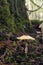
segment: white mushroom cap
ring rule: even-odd
[[[34,40],[36,39],[28,35],[21,35],[23,36],[17,37],[17,39],[22,40]]]

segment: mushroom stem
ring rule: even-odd
[[[25,47],[25,53],[27,56],[28,50],[28,44],[26,42]]]

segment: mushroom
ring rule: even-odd
[[[19,37],[17,37],[17,39],[22,41],[23,40],[34,40],[36,39],[28,35],[23,35]],[[25,53],[27,56],[28,48],[28,44],[26,42],[25,47]]]

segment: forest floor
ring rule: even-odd
[[[1,41],[0,42],[0,65],[43,65],[43,44],[41,35],[41,31],[39,29],[35,29],[37,33],[36,35],[35,33],[35,36],[34,35],[34,33],[29,34],[32,35],[33,35],[33,37],[37,38],[35,39],[38,41],[26,41],[28,42],[22,41],[17,41],[17,42],[9,40]],[[25,53],[25,44],[28,43],[28,51],[26,55]],[[14,46],[12,45],[14,42]],[[15,43],[16,43],[16,44],[15,45]]]

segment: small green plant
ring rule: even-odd
[[[7,63],[11,63],[12,62],[12,58],[9,56],[8,56],[5,58],[6,62]]]
[[[14,61],[13,60],[12,52],[8,47],[6,50],[7,52],[7,56],[6,54],[5,61],[6,63],[10,63]]]
[[[17,45],[17,44],[14,40],[13,45],[15,48]]]
[[[12,51],[8,48],[6,50],[8,55],[12,55]]]

